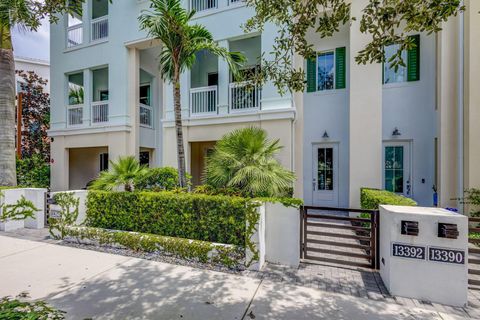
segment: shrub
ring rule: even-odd
[[[125,157],[120,157],[117,162],[110,161],[110,166],[109,170],[100,172],[99,177],[93,181],[89,188],[96,190],[113,190],[122,187],[126,191],[133,191],[135,180],[147,174],[147,167],[140,165],[139,161],[132,156],[127,156]]]
[[[86,225],[92,227],[130,231],[222,243],[245,246],[248,235],[246,229],[246,223],[248,219],[248,214],[254,211],[258,204],[247,199],[237,197],[215,196],[200,194],[166,192],[116,192],[90,191],[87,197],[87,210]]]
[[[391,205],[412,206],[416,206],[417,204],[414,200],[392,192],[384,190],[365,188],[361,188],[361,208],[364,209],[377,210],[379,207],[379,205]]]
[[[58,239],[63,239],[66,235],[67,227],[75,224],[79,214],[79,204],[80,202],[79,198],[74,196],[73,193],[64,192],[55,194],[53,198],[55,202],[60,208],[60,210],[57,217],[50,217],[48,221],[49,225],[49,232],[53,238]]]
[[[50,185],[50,165],[44,161],[44,159],[39,155],[33,155],[32,157],[20,159],[17,159],[16,165],[17,173],[17,182],[19,186],[27,187],[42,188],[48,188]]]
[[[236,246],[229,246],[202,241],[177,238],[148,234],[132,232],[107,230],[99,228],[81,227],[68,227],[67,232],[68,236],[80,239],[86,239],[98,242],[101,245],[118,245],[136,251],[152,252],[159,251],[185,259],[192,260],[196,260],[205,263],[211,263],[223,265],[231,268],[239,264],[244,257],[244,250]]]
[[[154,168],[148,169],[147,173],[142,176],[137,178],[135,182],[135,188],[138,190],[148,190],[155,191],[172,190],[180,188],[177,169],[170,167],[162,167],[160,168]],[[186,178],[189,180],[189,177]]]
[[[56,320],[65,319],[65,312],[52,307],[43,301],[36,301],[30,302],[19,300],[22,298],[26,298],[24,294],[15,299],[7,296],[0,299],[0,319],[19,320]]]
[[[295,179],[295,175],[280,164],[276,158],[277,153],[282,149],[279,139],[273,140],[268,139],[266,131],[260,128],[252,127],[235,130],[223,136],[221,140],[217,142],[211,155],[207,157],[207,162],[205,171],[206,183],[217,188],[234,188],[242,191],[243,196],[252,197],[283,197],[291,194],[291,190]]]

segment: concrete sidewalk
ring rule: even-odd
[[[460,319],[460,317],[420,308],[412,308],[395,304],[328,292],[317,289],[298,286],[282,282],[277,282],[139,259],[7,237],[0,235],[0,296],[15,295],[27,291],[33,299],[44,299],[66,312],[68,319],[203,319],[370,319]]]

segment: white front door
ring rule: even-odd
[[[338,193],[338,144],[317,144],[313,146],[313,179],[312,183],[313,191],[313,205],[317,206],[338,207],[339,200]]]
[[[411,146],[409,142],[398,142],[384,142],[383,163],[383,189],[400,194],[411,198],[413,194],[411,180],[412,182],[411,171]]]

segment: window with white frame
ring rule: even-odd
[[[334,84],[335,82],[335,66],[334,51],[330,51],[326,52],[322,52],[317,55],[317,91],[327,90],[331,90],[335,88]]]
[[[384,74],[384,84],[392,83],[407,82],[407,67],[405,66],[398,65],[397,70],[391,65],[391,61],[392,57],[396,55],[399,49],[399,44],[391,44],[393,45],[386,46],[384,50],[385,50],[385,54],[386,62],[382,65],[384,66],[383,70]],[[407,51],[403,50],[401,53],[401,57],[405,64],[407,61]]]

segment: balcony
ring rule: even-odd
[[[71,105],[67,106],[67,123],[69,127],[75,126],[79,126],[83,125],[83,105]]]
[[[230,112],[234,113],[237,112],[245,112],[255,110],[260,108],[261,94],[261,89],[251,82],[247,81],[242,82],[229,83],[229,100]]]
[[[205,115],[217,114],[217,86],[208,86],[204,87],[194,88],[190,89],[190,113],[192,116]]]
[[[91,21],[91,41],[100,41],[100,40],[108,38],[108,16],[102,16]]]
[[[71,26],[67,28],[67,48],[69,48],[77,46],[82,44],[83,42],[83,25],[81,24],[76,24],[78,25]]]
[[[211,9],[216,9],[218,6],[218,0],[191,0],[191,9],[197,11],[195,12],[199,12]]]
[[[96,102],[92,102],[91,109],[91,121],[92,125],[97,124],[107,123],[109,119],[109,106],[108,101],[100,101]]]
[[[152,128],[152,116],[153,110],[152,112],[152,107],[144,104],[140,104],[139,109],[139,117],[140,125],[146,127]]]

